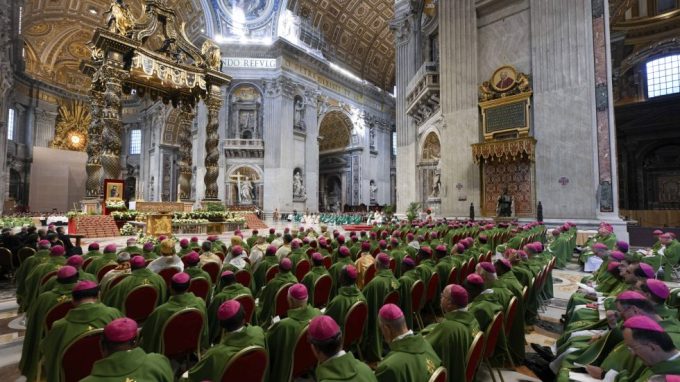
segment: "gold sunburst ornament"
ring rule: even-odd
[[[88,107],[82,101],[71,101],[63,104],[59,106],[57,120],[55,135],[54,139],[50,144],[51,148],[75,151],[85,151],[87,144],[87,132],[91,119]]]

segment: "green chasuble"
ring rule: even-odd
[[[555,266],[560,269],[563,269],[569,261],[573,253],[573,249],[570,245],[569,238],[564,235],[560,235],[557,239],[550,244],[548,251],[554,255],[556,259],[556,263]]]
[[[655,375],[680,375],[680,357],[676,357],[675,359],[663,361],[651,367],[641,366],[637,373],[632,374],[639,374],[639,378],[637,375],[632,375],[628,377],[627,373],[623,373],[617,377],[616,382],[645,382]]]
[[[96,258],[86,267],[86,271],[96,276],[101,269],[105,266],[109,264],[116,264],[117,258],[117,253],[105,253],[100,257]]]
[[[57,284],[52,290],[42,293],[31,307],[27,313],[28,320],[22,350],[22,355],[19,368],[28,381],[32,381],[36,379],[39,357],[39,344],[45,334],[45,326],[44,322],[48,313],[53,307],[62,302],[71,301],[71,293],[74,283],[68,284]]]
[[[93,251],[89,251],[82,256],[83,260],[86,260],[92,257],[96,258],[102,255],[102,253],[98,250],[91,250]]]
[[[677,265],[680,261],[680,244],[677,240],[673,240],[664,250],[663,256],[659,262],[662,267],[663,265],[664,273],[664,281],[671,281],[672,277],[672,271],[673,267]]]
[[[15,274],[15,278],[17,286],[16,292],[17,302],[21,308],[20,313],[25,307],[23,300],[27,284],[26,279],[32,270],[38,265],[46,261],[50,256],[50,249],[42,249],[37,251],[34,255],[27,258],[26,260],[22,262]]]
[[[118,251],[118,254],[125,252],[129,253],[131,257],[135,256],[136,255],[141,255],[143,251],[142,248],[139,247],[135,245],[131,246],[128,246]]]
[[[514,362],[518,364],[522,364],[525,357],[525,316],[524,312],[525,308],[522,293],[523,288],[512,272],[507,272],[501,276],[494,282],[493,287],[495,292],[500,294],[509,291],[512,293],[512,297],[517,297],[517,308],[513,323],[508,338],[508,346]],[[507,308],[509,305],[509,299],[507,303],[502,305]]]
[[[381,307],[386,296],[393,291],[399,291],[399,283],[390,270],[379,270],[371,281],[367,284],[362,292],[367,299],[368,311],[368,315],[364,332],[360,345],[362,349],[365,360],[371,362],[379,361],[382,357],[382,337],[378,327],[378,312]]]
[[[337,295],[340,283],[340,279],[341,273],[343,267],[350,264],[353,265],[351,258],[347,257],[338,257],[336,262],[332,264],[329,269],[329,273],[333,279],[333,285],[331,294],[331,298]]]
[[[129,275],[116,285],[105,293],[102,300],[106,305],[118,308],[123,312],[125,300],[128,295],[133,289],[142,285],[151,285],[158,293],[158,298],[156,302],[156,307],[166,301],[167,289],[166,284],[162,277],[147,268],[133,269]]]
[[[432,374],[443,363],[427,341],[420,335],[409,334],[404,337],[393,341],[389,346],[391,350],[382,362],[378,366],[375,372],[376,377],[379,382],[427,382]]]
[[[121,318],[122,314],[117,309],[106,306],[100,302],[83,304],[69,311],[63,319],[56,321],[52,329],[46,336],[40,346],[42,355],[43,355],[47,381],[59,381],[59,377],[61,373],[61,357],[69,344],[80,335],[90,330],[95,329],[104,328],[108,323],[117,318]]]
[[[201,344],[202,348],[208,348],[208,326],[205,302],[190,292],[177,295],[171,296],[167,302],[157,307],[147,319],[144,324],[140,333],[140,345],[144,351],[151,353],[157,353],[161,352],[162,346],[162,331],[164,326],[172,315],[183,310],[190,308],[198,309],[203,315],[204,319],[203,331],[201,337]]]
[[[266,342],[270,348],[277,351],[270,351],[269,370],[269,377],[268,382],[288,382],[291,371],[291,364],[295,346],[300,334],[312,318],[321,314],[319,310],[308,305],[302,307],[288,310],[288,317],[272,325],[267,333]]]
[[[214,295],[208,306],[209,337],[210,343],[214,343],[217,339],[221,331],[219,321],[217,318],[217,313],[221,305],[226,301],[233,299],[238,296],[245,295],[252,296],[251,290],[239,283],[234,283],[225,287],[218,293]]]
[[[52,272],[57,270],[66,263],[66,258],[62,256],[51,256],[43,263],[39,265],[28,274],[26,281],[26,288],[23,302],[26,309],[29,309],[31,304],[38,296],[40,291],[41,281],[43,277]]]
[[[257,322],[260,326],[268,323],[275,313],[276,295],[280,288],[287,284],[294,284],[298,282],[294,274],[290,272],[279,272],[259,292],[258,297],[259,298],[258,305],[256,310]]]
[[[453,267],[457,267],[457,273],[460,269],[459,264],[457,259],[452,256],[445,256],[439,260],[435,267],[436,271],[439,275],[440,279],[439,290],[443,290],[448,284],[448,279],[450,274]]]
[[[274,255],[266,255],[262,258],[261,262],[256,265],[253,274],[253,291],[258,292],[266,283],[266,274],[269,269],[274,266],[278,266],[278,258]]]
[[[364,363],[355,359],[351,353],[346,353],[327,360],[317,366],[315,373],[317,382],[338,382],[342,381],[353,382],[377,382],[376,378],[372,370]]]
[[[55,288],[58,284],[56,275],[50,278],[46,283],[39,287],[39,294],[49,291]],[[96,277],[93,275],[86,272],[82,270],[78,270],[78,281],[92,281],[97,282]]]
[[[493,293],[484,293],[476,297],[468,306],[469,312],[474,315],[478,322],[481,330],[485,331],[491,323],[495,315],[500,312],[506,310],[500,301],[495,292]],[[506,338],[502,330],[497,342],[497,344],[494,359],[505,358]]]
[[[404,313],[407,326],[410,329],[414,329],[413,320],[413,310],[420,307],[413,307],[412,302],[411,289],[415,282],[419,280],[419,275],[415,269],[412,269],[405,272],[399,279],[400,306]],[[424,283],[423,293],[421,296],[421,304],[423,303],[426,295],[426,286]]]
[[[308,273],[303,277],[301,283],[305,285],[308,291],[309,301],[313,303],[314,301],[314,287],[316,282],[321,276],[326,275],[330,275],[327,269],[322,265],[320,266],[316,266],[312,267]]]
[[[349,309],[355,304],[360,301],[366,302],[364,295],[354,284],[350,286],[340,287],[337,296],[333,298],[326,308],[325,314],[333,318],[344,332],[344,322]]]
[[[122,382],[126,381],[145,382],[174,382],[174,375],[169,360],[163,355],[152,353],[148,354],[138,347],[131,350],[116,352],[103,359],[96,362],[90,375],[79,382]]]
[[[427,341],[441,358],[444,366],[448,369],[448,382],[457,382],[465,380],[466,360],[465,356],[470,348],[473,339],[475,335],[481,331],[478,323],[474,316],[465,310],[459,310],[446,313],[442,322],[428,326],[422,333]]]
[[[221,381],[222,375],[227,364],[232,357],[241,350],[250,346],[259,346],[266,349],[264,332],[259,326],[246,326],[242,327],[241,331],[225,333],[222,342],[212,347],[203,355],[201,360],[189,371],[189,382],[216,381]]]

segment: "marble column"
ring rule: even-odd
[[[191,201],[191,195],[192,167],[193,164],[192,157],[192,151],[191,131],[195,113],[194,112],[191,105],[187,103],[183,103],[180,107],[179,126],[180,131],[179,136],[179,142],[180,146],[179,151],[179,175],[180,193],[179,198],[183,201]]]
[[[205,149],[206,153],[204,162],[205,166],[204,185],[205,183],[205,195],[204,200],[210,200],[215,201],[219,200],[217,180],[219,175],[219,131],[219,114],[222,103],[222,93],[219,86],[212,85],[210,89],[210,94],[206,100],[206,104],[208,109],[208,119],[206,129]]]
[[[417,56],[419,40],[417,37],[419,25],[419,21],[415,19],[415,11],[410,1],[400,0],[395,3],[395,20],[390,24],[395,33],[396,55],[396,86],[397,90],[396,99],[397,161],[396,165],[398,177],[397,200],[397,211],[404,214],[410,202],[415,202],[417,197],[416,184],[416,170],[415,166],[417,154],[416,139],[417,130],[414,121],[406,113],[407,106],[406,97],[406,90],[409,83],[418,69],[416,64],[420,61]]]
[[[439,24],[440,58],[440,84],[441,111],[444,119],[441,125],[442,146],[441,159],[441,213],[445,216],[468,216],[470,203],[474,203],[478,212],[480,205],[480,190],[479,167],[473,163],[471,145],[479,142],[479,123],[477,98],[478,80],[477,18],[474,0],[458,0],[439,2],[439,20],[447,20]]]
[[[306,206],[310,211],[317,212],[319,209],[319,200],[318,196],[319,184],[319,144],[318,140],[319,132],[317,109],[317,99],[318,95],[316,91],[309,90],[305,92],[305,101],[306,107],[304,120],[306,128],[305,155],[305,176]]]

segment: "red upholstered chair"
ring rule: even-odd
[[[212,252],[219,257],[220,257],[220,258],[223,262],[225,258],[225,254],[222,252]]]
[[[109,290],[119,283],[128,276],[131,274],[121,274],[113,279],[108,285],[107,289]]]
[[[480,331],[474,338],[468,351],[466,357],[465,382],[472,382],[474,379],[478,368],[482,360],[484,348],[484,334]]]
[[[483,359],[485,362],[491,376],[494,382],[495,382],[495,379],[492,367],[491,366],[490,360],[495,353],[497,342],[499,337],[503,330],[504,318],[503,312],[498,312],[494,317],[492,321],[487,328],[485,332],[485,342]],[[503,379],[499,369],[498,373]]]
[[[272,266],[267,270],[265,278],[266,282],[268,282],[276,276],[277,273],[278,275],[279,270],[278,265],[273,265],[275,266]]]
[[[303,329],[298,338],[296,344],[293,355],[290,380],[300,377],[313,370],[317,363],[317,360],[312,351],[312,349],[307,337],[308,326]]]
[[[446,382],[447,380],[447,371],[445,367],[443,366],[439,366],[434,372],[431,376],[428,382]]]
[[[53,324],[58,320],[64,317],[70,310],[74,308],[72,301],[65,301],[56,305],[49,310],[45,318],[45,326],[48,332],[52,328]]]
[[[305,254],[311,258],[312,254],[317,251],[316,250],[315,248],[308,248],[305,253],[307,253]]]
[[[392,304],[399,305],[400,296],[399,292],[395,290],[391,292],[385,297],[383,301],[383,305],[388,304]],[[379,309],[380,307],[376,308]]]
[[[89,265],[94,259],[94,257],[89,257],[91,258],[86,259],[83,264],[82,267],[82,269],[86,269]]]
[[[411,295],[411,303],[412,311],[411,313],[415,319],[417,324],[421,330],[424,328],[422,318],[420,314],[420,310],[422,309],[424,300],[424,293],[425,291],[423,282],[421,280],[417,280],[412,286],[410,291]]]
[[[516,317],[518,306],[518,301],[516,297],[512,297],[505,312],[504,332],[507,338],[512,328]],[[508,349],[506,356],[507,356],[514,370],[514,363]]]
[[[154,310],[158,303],[158,299],[159,293],[152,285],[141,285],[130,291],[126,297],[123,308],[123,314],[127,317],[139,323],[143,323]]]
[[[289,288],[294,284],[289,283],[282,286],[279,290],[276,295],[275,302],[275,307],[274,311],[276,316],[282,318],[286,317],[289,306],[287,297]]]
[[[117,266],[117,264],[107,264],[101,268],[97,274],[97,278],[98,282],[102,282],[101,281],[106,273],[107,273],[111,270],[115,269]]]
[[[95,362],[104,358],[100,343],[103,335],[103,329],[93,329],[82,334],[72,341],[66,348],[61,358],[61,382],[76,382],[90,375]]]
[[[253,314],[255,310],[255,301],[253,297],[249,295],[243,295],[235,296],[234,300],[238,301],[241,305],[244,310],[246,322],[250,323],[252,319]]]
[[[458,271],[457,267],[454,266],[449,273],[448,279],[447,281],[447,285],[454,284],[460,284],[460,279],[458,276]]]
[[[323,258],[324,267],[327,269],[329,269],[332,265],[332,258],[331,256],[327,256]]]
[[[171,282],[172,277],[176,274],[179,273],[179,270],[173,267],[174,268],[168,268],[162,269],[159,273],[159,274],[164,280],[168,289],[170,288]]]
[[[390,262],[389,267],[393,274],[396,274],[396,260],[394,258],[390,258]]]
[[[34,255],[36,252],[35,250],[29,247],[24,247],[20,249],[19,250],[17,254],[18,259],[18,263],[19,265],[25,261],[28,258]]]
[[[297,264],[295,268],[295,275],[299,282],[301,282],[304,277],[309,271],[311,267],[309,260],[303,259],[297,263]]]
[[[202,271],[203,270],[210,275],[211,280],[213,284],[216,284],[218,280],[220,272],[220,266],[218,263],[214,262],[207,262],[201,266]]]
[[[350,308],[345,317],[343,331],[343,349],[349,351],[350,347],[355,344],[360,342],[365,327],[368,314],[368,307],[366,303],[362,301],[359,301]],[[360,348],[358,346],[359,356],[363,359]]]
[[[430,278],[428,286],[425,300],[425,304],[429,304],[432,311],[433,316],[436,316],[434,305],[435,301],[434,300],[436,295],[439,288],[440,280],[439,274],[435,272]]]
[[[268,354],[265,348],[257,346],[250,346],[241,350],[232,357],[227,364],[222,375],[221,382],[230,382],[234,380],[234,376],[238,376],[239,382],[263,382],[268,364]]]
[[[196,352],[200,361],[200,349],[201,335],[203,331],[204,321],[203,315],[198,309],[190,308],[178,312],[172,315],[166,322],[162,330],[161,353],[170,359],[181,361],[185,359]],[[181,333],[181,335],[176,334]]]
[[[366,270],[364,274],[364,286],[366,285],[375,277],[376,271],[375,263],[372,263]]]
[[[250,272],[246,270],[240,270],[235,273],[235,277],[236,281],[242,285],[247,288],[250,288],[252,276]]]
[[[525,306],[527,306],[529,298],[529,290],[528,286],[525,286],[523,289],[523,299]],[[529,285],[535,285],[535,278],[532,278]]]
[[[329,300],[333,281],[330,275],[323,275],[317,279],[314,285],[314,299],[313,303],[314,307],[320,308],[327,305]]]
[[[200,298],[207,302],[207,300],[210,290],[211,286],[209,280],[204,278],[200,277],[198,278],[191,279],[189,288],[187,292],[192,292],[195,296]]]
[[[42,277],[40,285],[43,285],[49,281],[49,280],[57,275],[57,270],[53,271],[52,271],[46,274]]]

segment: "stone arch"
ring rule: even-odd
[[[441,157],[441,142],[439,136],[436,131],[432,130],[426,132],[425,137],[422,141],[420,147],[419,154],[420,162],[437,162]]]
[[[319,153],[344,149],[350,146],[352,130],[354,126],[349,116],[340,111],[330,111],[324,115],[321,119],[319,130],[319,136],[320,140],[319,149]]]
[[[180,133],[180,108],[169,108],[169,110],[163,127],[162,138],[162,142],[167,145],[177,145]]]
[[[256,205],[262,208],[263,198],[264,176],[261,168],[257,166],[245,164],[238,164],[232,166],[227,172],[227,203],[230,205]],[[239,183],[244,181],[246,176],[251,183],[252,188],[251,192],[252,198],[250,201],[244,201],[240,196]]]

